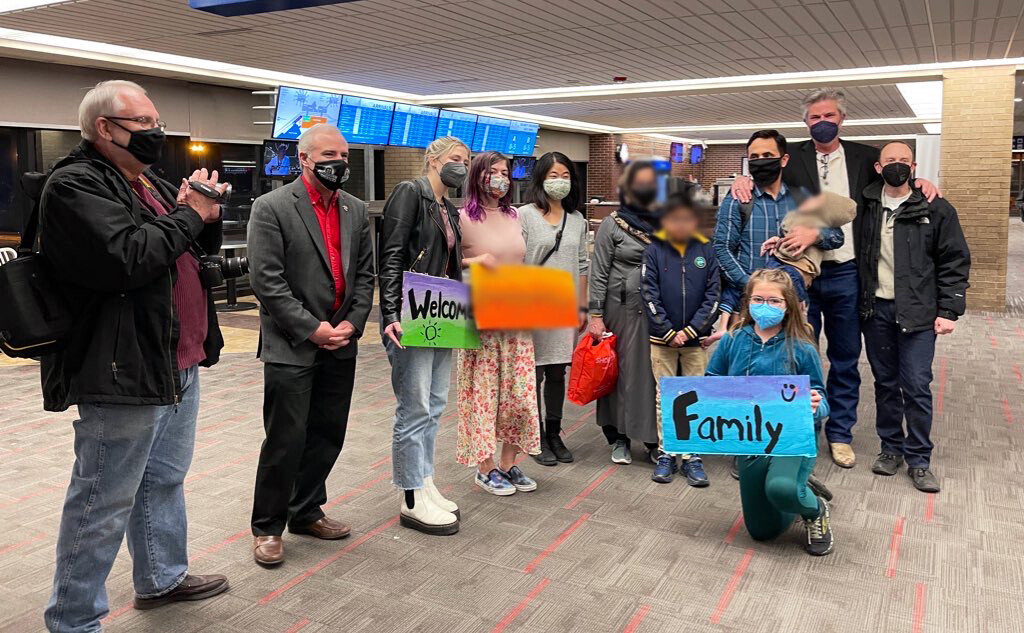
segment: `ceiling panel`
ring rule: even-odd
[[[843,126],[843,137],[878,136],[900,135],[908,137],[927,132],[922,125],[879,126]],[[707,140],[745,140],[758,129],[751,128],[743,130],[738,130],[702,132],[698,135],[682,135],[688,137],[693,136]],[[777,130],[789,139],[807,138],[809,135],[806,127],[797,127],[791,128],[781,127]]]
[[[185,0],[84,0],[78,2],[0,16],[0,27],[102,41],[146,49],[421,94],[601,84],[623,74],[632,82],[995,57],[1020,51],[1022,0],[757,0],[698,1],[692,0],[483,0],[364,0],[337,5],[228,19],[189,9]]]

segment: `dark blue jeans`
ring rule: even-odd
[[[930,437],[932,422],[932,395],[930,387],[936,336],[933,330],[908,333],[901,332],[896,322],[895,302],[876,299],[874,316],[864,323],[864,335],[867,355],[873,372],[876,404],[876,428],[881,441],[881,452],[893,455],[903,455],[909,467],[928,468],[933,447]],[[906,418],[906,433],[902,424]]]
[[[828,344],[826,353],[830,364],[826,387],[831,414],[825,425],[825,435],[829,442],[850,443],[852,439],[852,430],[856,422],[860,383],[858,363],[861,352],[861,336],[858,303],[859,282],[856,261],[851,261],[840,264],[823,263],[821,275],[815,279],[808,290],[809,300],[808,319],[814,330],[816,339],[820,337],[823,321],[825,334]]]

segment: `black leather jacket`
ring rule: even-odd
[[[402,274],[407,271],[460,280],[462,276],[461,253],[461,236],[457,208],[445,197],[443,208],[437,203],[428,179],[423,177],[415,180],[402,182],[396,187],[385,203],[379,250],[378,274],[382,328],[400,320],[402,305]],[[455,237],[454,247],[449,248],[442,223],[441,212],[447,212]]]

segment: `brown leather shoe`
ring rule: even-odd
[[[335,540],[347,537],[351,532],[350,526],[331,519],[325,516],[313,523],[302,527],[290,526],[289,531],[294,534],[307,535],[326,540]]]
[[[208,575],[202,576],[189,575],[173,590],[160,596],[146,598],[138,596],[134,596],[134,608],[140,610],[153,609],[173,602],[201,600],[215,596],[226,591],[229,587],[227,578],[222,575]]]
[[[856,457],[851,445],[846,443],[830,443],[831,455],[834,462],[839,466],[843,468],[852,468],[856,462]]]
[[[253,554],[255,562],[261,565],[268,566],[275,566],[283,562],[284,558],[284,554],[283,541],[281,536],[254,536],[253,545]]]

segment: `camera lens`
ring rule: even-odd
[[[249,271],[248,261],[246,257],[237,257],[233,258],[224,258],[222,265],[222,270],[225,278],[235,278],[247,274]]]

